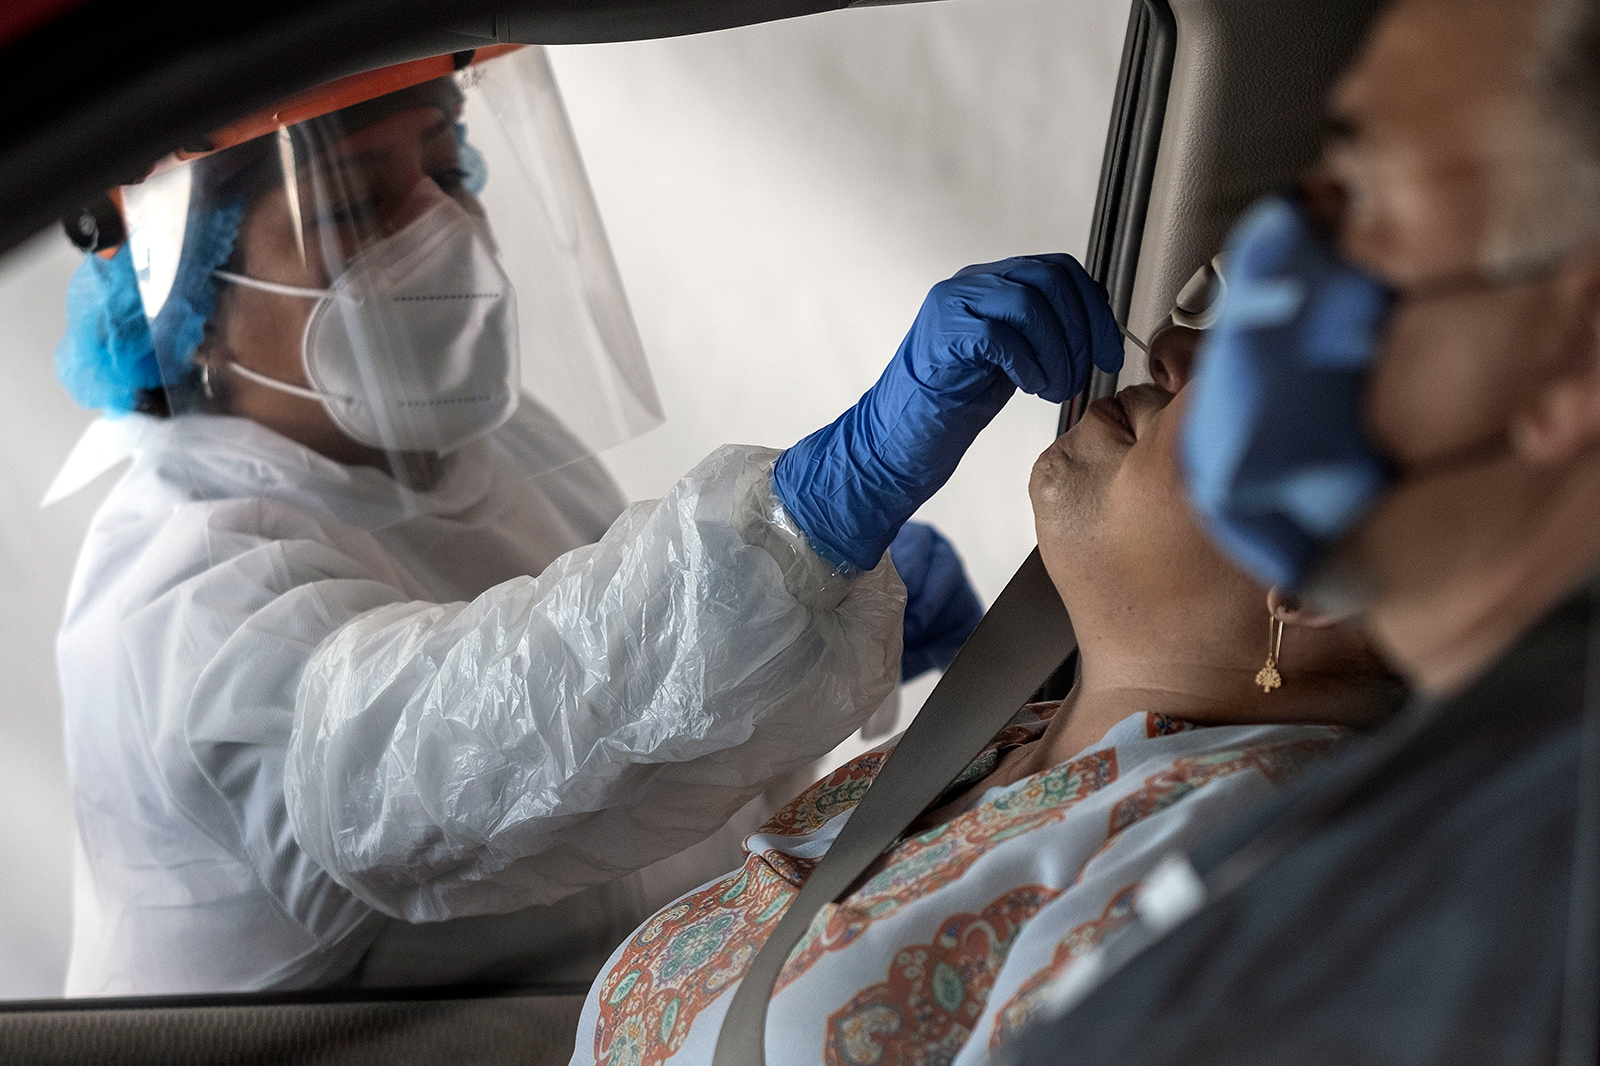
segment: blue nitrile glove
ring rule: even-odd
[[[1191,501],[1213,543],[1260,582],[1293,590],[1301,587],[1314,565],[1370,508],[1389,480],[1387,464],[1365,434],[1361,412],[1365,377],[1374,357],[1393,297],[1380,282],[1341,259],[1315,230],[1296,201],[1272,195],[1252,206],[1237,225],[1224,255],[1228,287],[1217,320],[1203,342],[1181,437],[1182,467]]]
[[[889,547],[891,559],[907,589],[908,599],[903,626],[904,641],[901,681],[906,681],[934,669],[946,669],[984,615],[984,608],[953,545],[934,526],[912,520],[906,523]]]
[[[1109,373],[1119,371],[1123,358],[1122,338],[1102,287],[1069,255],[1016,258],[967,268],[932,289],[905,340],[877,383],[841,418],[782,453],[774,468],[773,486],[781,502],[824,558],[864,570],[874,567],[904,522],[949,479],[967,448],[1018,388],[1059,404],[1084,389],[1092,364]]]

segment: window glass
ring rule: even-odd
[[[1085,252],[1127,8],[1084,0],[971,0],[858,10],[667,41],[552,48],[550,54],[668,418],[666,425],[604,456],[629,498],[653,498],[716,446],[729,441],[782,447],[831,420],[868,387],[893,353],[929,286],[964,265],[1032,251]],[[50,356],[61,333],[63,294],[81,255],[54,229],[0,260],[0,349],[13,377],[0,399],[0,575],[8,609],[0,614],[0,847],[11,859],[11,874],[0,882],[0,998],[59,995],[70,943],[74,828],[62,746],[53,641],[82,532],[111,478],[45,511],[38,502],[91,415],[74,407],[53,380]],[[922,512],[959,547],[986,602],[992,600],[1035,541],[1025,488],[1031,462],[1052,436],[1058,412],[1042,402],[1019,399],[985,432],[949,485]],[[905,691],[898,721],[876,722],[876,736],[902,726],[933,684],[928,677]]]

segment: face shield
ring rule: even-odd
[[[145,181],[118,189],[126,244],[87,263],[106,288],[134,281],[149,345],[120,404],[164,416],[179,433],[186,419],[208,437],[227,430],[214,416],[252,422],[338,463],[383,470],[405,491],[428,490],[455,464],[470,463],[484,441],[522,425],[516,469],[533,478],[621,443],[661,423],[660,405],[548,63],[539,48],[502,47],[408,63],[330,83],[217,132],[209,143],[167,159]]]

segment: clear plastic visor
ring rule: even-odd
[[[629,439],[661,423],[660,404],[558,92],[542,49],[525,48],[308,119],[177,165],[121,190],[130,250],[173,425],[191,418],[207,441],[241,420],[240,438],[270,432],[336,463],[385,471],[408,493],[429,490],[454,464],[485,461],[485,444],[507,436],[519,475],[537,477]]]

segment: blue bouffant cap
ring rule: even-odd
[[[135,410],[138,390],[162,387],[162,382],[138,288],[130,250],[125,242],[111,259],[91,253],[70,281],[66,301],[67,329],[53,356],[57,378],[78,405],[117,415]]]
[[[174,383],[185,378],[193,366],[193,355],[204,339],[204,327],[214,313],[217,284],[212,274],[229,260],[244,217],[244,196],[238,194],[225,200],[191,207],[188,215],[179,267],[168,297],[150,324],[151,339],[165,382]]]
[[[53,358],[58,379],[78,405],[116,416],[136,410],[139,392],[180,380],[188,374],[214,308],[216,284],[211,274],[230,257],[243,215],[242,197],[233,201],[189,209],[178,271],[166,301],[153,321],[147,318],[129,245],[125,243],[109,260],[92,253],[74,275],[67,293],[67,328]]]

